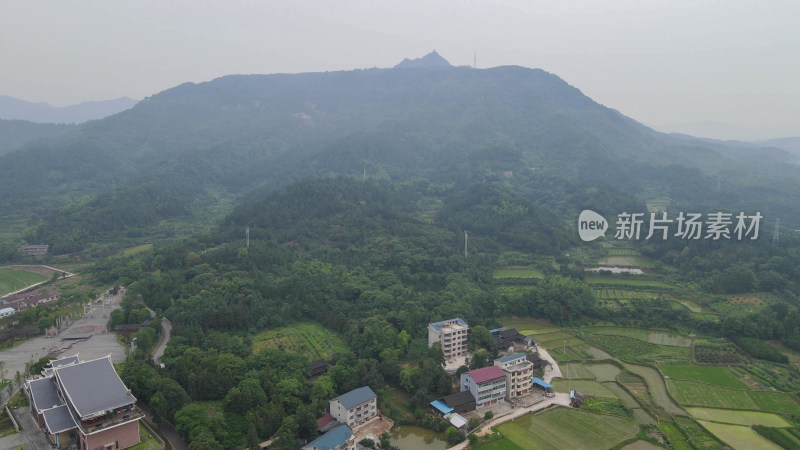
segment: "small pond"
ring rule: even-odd
[[[420,427],[403,425],[396,425],[390,431],[392,445],[396,446],[401,450],[413,450],[423,448],[437,450],[445,450],[448,446],[443,433],[436,433],[430,430]]]

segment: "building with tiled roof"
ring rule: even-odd
[[[478,410],[483,407],[498,404],[504,401],[506,394],[507,385],[505,372],[499,366],[489,366],[483,368],[474,370],[461,374],[460,391],[469,391],[475,399],[475,406]]]
[[[330,413],[336,420],[353,428],[377,416],[377,396],[368,385],[351,391],[336,398],[330,400]]]
[[[139,419],[143,416],[135,405],[136,399],[127,388],[117,374],[109,358],[80,362],[76,356],[51,362],[41,378],[26,381],[26,392],[29,397],[31,412],[40,426],[44,428],[52,444],[57,448],[77,448],[82,450],[97,449],[123,449],[139,443]]]

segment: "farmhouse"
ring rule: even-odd
[[[77,356],[51,362],[51,367],[43,371],[43,377],[25,381],[25,391],[29,398],[31,412],[39,426],[43,427],[51,442],[57,448],[77,447],[82,450],[102,448],[112,450],[128,448],[139,443],[139,419],[144,416],[135,405],[136,400],[120,379],[108,357],[79,363]]]
[[[311,377],[313,378],[318,377],[325,374],[329,370],[330,366],[324,359],[318,359],[311,362],[310,365]]]
[[[507,384],[505,372],[499,366],[490,366],[464,373],[461,376],[460,390],[470,392],[475,400],[477,410],[478,409],[503,402],[506,395]]]
[[[303,446],[303,450],[351,450],[356,448],[355,437],[351,429],[345,425],[340,425],[337,427],[332,429],[313,441]]]
[[[367,386],[353,390],[330,401],[330,414],[338,421],[352,428],[364,423],[370,419],[377,416],[378,410],[377,411],[376,394]]]
[[[56,291],[53,292],[41,293],[37,290],[5,297],[2,302],[7,305],[12,306],[18,310],[30,309],[40,304],[47,304],[56,301],[60,298],[60,293]]]
[[[535,350],[536,346],[535,340],[527,336],[523,335],[513,328],[507,328],[502,328],[490,330],[495,347],[501,352],[509,352]]]
[[[525,353],[515,353],[495,360],[494,365],[501,368],[505,374],[507,386],[507,391],[506,395],[507,399],[511,400],[517,397],[526,395],[530,393],[532,385],[533,365],[527,358]]]
[[[442,349],[446,360],[461,356],[467,355],[467,339],[469,328],[466,322],[461,317],[448,320],[428,324],[428,346],[430,347],[437,342],[441,343]]]
[[[16,312],[15,308],[10,307],[6,307],[1,309],[0,310],[0,318],[4,318],[9,317],[15,314]]]
[[[48,253],[49,247],[47,244],[39,244],[37,245],[25,244],[20,247],[20,251],[27,256],[43,256]]]

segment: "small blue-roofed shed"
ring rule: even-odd
[[[352,430],[344,424],[329,431],[313,441],[303,446],[303,450],[333,450],[347,447],[347,442],[353,434]]]
[[[454,411],[454,408],[453,408],[449,406],[445,403],[440,400],[435,400],[430,403],[431,407],[438,411],[439,412],[443,415],[445,415],[449,414]]]
[[[533,385],[534,384],[541,387],[545,389],[552,389],[552,385],[537,377],[533,377],[532,382],[533,380]]]

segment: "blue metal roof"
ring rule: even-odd
[[[368,386],[365,386],[354,390],[340,396],[337,399],[346,409],[350,409],[377,396]]]
[[[455,409],[451,407],[450,407],[446,404],[440,400],[435,400],[430,403],[430,405],[445,415],[450,413]]]
[[[305,445],[303,448],[308,449],[313,448],[319,450],[333,450],[337,448],[337,446],[344,448],[348,438],[353,435],[352,431],[347,425],[342,425],[327,432],[315,440]]]
[[[497,361],[499,361],[502,363],[508,362],[517,359],[521,358],[525,358],[527,356],[523,353],[514,353],[497,359]]]
[[[451,319],[433,323],[429,324],[431,326],[437,331],[441,331],[441,327],[444,325],[454,321],[456,322],[460,325],[466,327],[468,326],[466,322],[463,319],[459,318],[453,318],[455,319]]]
[[[489,330],[491,334],[493,334],[500,331],[500,329],[498,328],[490,330]]]
[[[535,384],[548,389],[553,388],[551,387],[553,386],[548,383],[537,377],[533,377],[532,381]]]

